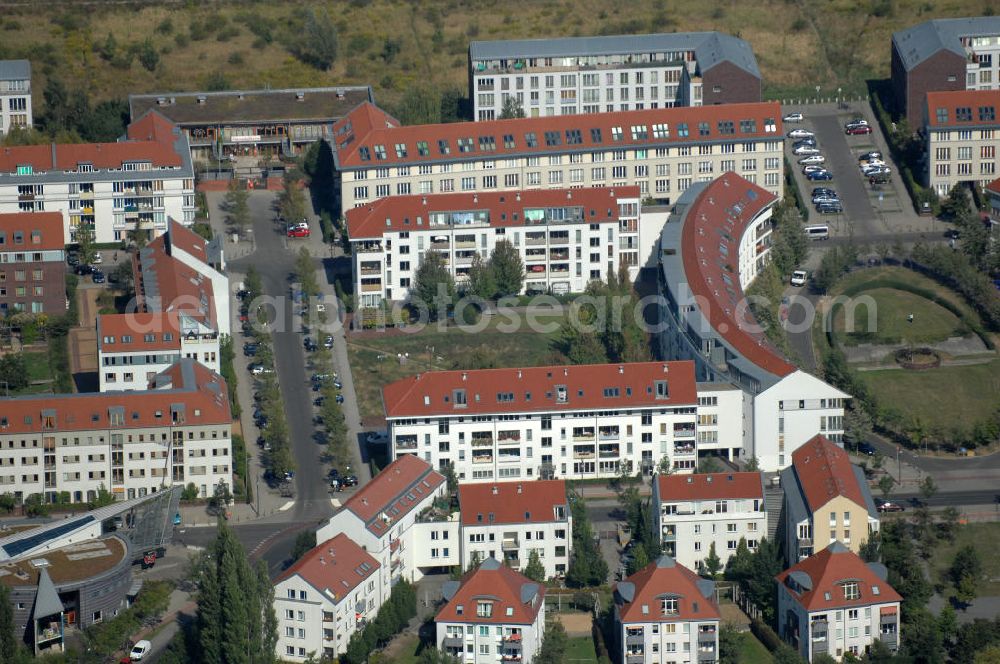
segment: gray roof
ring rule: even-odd
[[[521,603],[527,603],[533,600],[536,595],[538,594],[540,587],[538,583],[531,582],[522,584],[520,591],[520,599]]]
[[[812,579],[806,572],[799,570],[795,570],[789,573],[789,577],[805,590],[811,590],[813,586]]]
[[[64,612],[64,607],[60,599],[53,583],[46,569],[43,566],[39,571],[39,580],[35,599],[35,603],[32,612],[32,618],[36,620]]]
[[[714,595],[716,585],[714,580],[702,578],[696,579],[696,586],[703,596],[707,598],[712,599]]]
[[[810,513],[805,503],[804,493],[798,479],[793,466],[789,466],[780,472],[781,484],[784,493],[785,507],[787,513],[792,523],[796,524],[800,523],[808,518]]]
[[[851,466],[857,482],[862,494],[866,508],[870,517],[875,519],[879,519],[879,515],[866,477],[863,468],[853,464]]]
[[[901,59],[906,70],[910,70],[941,50],[948,50],[965,58],[965,51],[960,42],[960,37],[993,36],[1000,35],[1000,16],[931,20],[894,33],[892,39],[895,48]]]
[[[480,568],[487,570],[495,570],[500,569],[501,565],[499,561],[492,557],[485,559],[480,565]]]
[[[621,581],[616,586],[616,593],[626,603],[633,601],[635,596],[635,585],[633,582],[625,581]]]
[[[31,65],[29,60],[0,60],[0,80],[21,80],[30,79],[31,75]]]
[[[443,599],[447,602],[453,598],[459,589],[461,584],[456,580],[449,580],[444,583],[441,590]]]
[[[656,563],[657,568],[672,568],[676,566],[675,560],[670,556],[665,554],[660,556]]]
[[[760,78],[760,72],[751,47],[747,41],[730,35],[717,32],[687,32],[683,33],[670,33],[577,37],[562,38],[485,41],[473,41],[470,45],[470,60],[485,60],[550,57],[599,56],[634,54],[666,53],[680,51],[694,51],[702,72],[723,61],[729,61]]]
[[[875,575],[883,581],[887,581],[888,573],[887,567],[883,564],[878,562],[868,562],[867,565]]]

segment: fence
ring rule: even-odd
[[[843,96],[823,97],[815,96],[811,97],[807,96],[798,98],[781,98],[773,97],[765,99],[765,101],[775,101],[779,102],[784,106],[800,106],[826,104],[838,104],[838,107],[845,110],[849,108],[847,105],[853,102],[863,102],[867,103],[871,100],[869,95],[862,96],[858,95],[851,96],[841,95]]]

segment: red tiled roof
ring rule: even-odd
[[[532,481],[498,482],[487,484],[465,484],[459,486],[459,500],[462,526],[500,524],[520,524],[556,522],[555,508],[562,505],[568,514],[569,508],[564,480],[537,480]]]
[[[137,300],[141,308],[150,311],[166,311],[184,313],[216,329],[214,298],[215,297],[212,280],[168,254],[167,247],[167,234],[155,238],[135,255],[133,271],[135,277]],[[155,289],[149,284],[150,280],[155,281]]]
[[[171,251],[175,247],[189,254],[207,264],[208,259],[207,254],[207,242],[199,235],[189,228],[173,219],[169,219],[166,239],[169,243]]]
[[[98,429],[129,429],[167,426],[171,424],[171,407],[178,404],[185,405],[185,425],[228,424],[232,422],[225,380],[192,360],[183,360],[160,374],[170,378],[171,389],[155,389],[139,391],[26,396],[3,399],[0,411],[0,436],[19,434],[41,434],[47,431],[80,431]],[[120,425],[111,425],[109,411],[117,407],[124,408],[124,422]],[[54,410],[54,429],[45,428],[44,413]],[[186,376],[191,377],[191,383],[185,380]]]
[[[112,353],[164,350],[179,350],[181,346],[179,312],[137,312],[125,314],[100,315],[97,319],[97,342],[99,351]],[[104,342],[105,337],[113,337],[115,341],[108,343]],[[146,335],[152,335],[152,340],[146,341]],[[169,340],[164,338],[165,334],[172,335]]]
[[[761,332],[752,332],[758,325],[746,303],[739,281],[737,264],[740,240],[748,225],[763,211],[777,202],[777,198],[766,190],[731,172],[726,172],[707,186],[686,211],[680,249],[686,279],[693,295],[708,304],[700,309],[711,326],[746,359],[770,373],[783,377],[794,372],[797,368],[786,361]]]
[[[27,252],[54,250],[61,250],[65,248],[64,237],[63,218],[60,212],[32,212],[30,213],[10,213],[0,214],[0,232],[6,233],[6,242],[0,246],[0,251]],[[24,236],[23,244],[14,244],[13,234],[16,230],[22,232]],[[37,230],[37,235],[33,234]]]
[[[929,127],[981,127],[986,126],[997,127],[1000,123],[1000,90],[960,90],[958,91],[942,91],[928,92],[926,98],[926,119]],[[947,110],[947,115],[944,121],[939,121],[937,111],[942,108]],[[960,108],[969,110],[969,115],[961,120],[957,111]]]
[[[510,413],[561,410],[566,411],[602,408],[611,409],[668,406],[697,403],[697,393],[693,361],[673,361],[615,364],[605,364],[430,372],[407,377],[383,387],[383,401],[387,417],[419,417],[440,414]],[[663,380],[668,382],[668,398],[656,398],[654,383]],[[452,401],[454,390],[465,390],[467,404],[457,408]],[[557,402],[557,386],[565,386],[567,398],[562,404]],[[617,394],[605,396],[604,389],[617,390]],[[503,395],[505,400],[499,400],[498,395]]]
[[[687,144],[709,141],[773,138],[780,139],[783,135],[780,107],[776,102],[741,103],[696,107],[683,107],[602,113],[457,123],[406,126],[366,101],[333,126],[339,168],[375,168],[394,164],[502,157],[523,154],[620,149],[646,146]],[[740,132],[740,120],[755,120],[755,131],[747,133]],[[631,126],[646,125],[647,138],[632,137]],[[669,133],[662,137],[654,137],[653,125],[669,125]],[[720,134],[719,122],[733,122],[733,134]],[[558,134],[558,145],[547,145],[546,131]],[[471,139],[471,147],[466,151],[461,151],[458,139]],[[377,159],[375,145],[385,146],[385,159]],[[371,158],[367,161],[361,160],[360,147],[368,148]],[[528,146],[526,133],[534,133],[537,140],[534,147]],[[421,155],[418,150],[418,141],[427,142],[427,155]],[[398,143],[406,146],[406,156],[399,156],[395,148]],[[447,141],[449,153],[442,155],[438,141]],[[579,130],[579,137],[569,144],[569,130]],[[601,142],[595,141],[591,129],[601,129]],[[513,146],[508,148],[503,139],[507,135],[514,137]],[[687,135],[681,137],[680,124],[687,124]],[[613,139],[613,129],[620,129],[619,141]],[[707,123],[707,133],[700,132],[699,123]],[[493,139],[480,145],[480,137]],[[769,122],[775,131],[764,131]]]
[[[661,502],[679,502],[705,500],[763,499],[762,474],[757,472],[734,472],[681,475],[657,475],[659,497]]]
[[[857,555],[836,541],[826,548],[782,572],[775,577],[779,583],[785,585],[801,606],[810,612],[828,609],[839,609],[885,603],[899,602],[903,599],[897,592]],[[797,572],[807,574],[811,587],[798,592],[787,586],[786,579]],[[838,585],[844,581],[858,581],[859,595],[858,599],[845,599],[844,590]],[[878,588],[878,595],[874,595],[873,586]]]
[[[619,604],[621,623],[679,622],[697,620],[720,620],[720,613],[712,599],[706,596],[698,586],[700,578],[693,572],[667,556],[663,556],[616,585],[615,601]],[[661,601],[666,595],[678,598],[678,613],[664,615]],[[632,584],[634,588],[631,601],[626,601],[623,584]]]
[[[456,593],[439,612],[435,618],[435,622],[504,625],[529,625],[534,623],[544,601],[545,587],[490,558],[475,569],[465,574]],[[492,600],[492,610],[490,617],[478,616],[478,602],[482,600]],[[530,595],[527,601],[522,601],[522,591]],[[512,615],[507,615],[509,608]]]
[[[385,197],[359,207],[350,209],[345,213],[350,239],[381,238],[386,231],[448,231],[456,226],[429,226],[429,215],[435,212],[488,210],[490,227],[532,226],[525,219],[524,208],[580,206],[584,208],[584,217],[580,223],[602,223],[617,222],[619,213],[617,199],[641,197],[637,186],[569,189],[534,190],[474,193],[457,193]]]
[[[1000,177],[986,185],[985,190],[990,193],[1000,195]]]
[[[339,602],[366,579],[375,574],[380,566],[377,560],[352,540],[343,532],[316,546],[277,577],[276,584],[297,575],[318,590],[328,596],[333,595],[335,602]]]
[[[866,505],[862,489],[859,485],[847,452],[823,436],[818,434],[792,453],[792,464],[805,496],[808,507],[814,513],[836,496],[843,496],[862,507]]]
[[[380,537],[388,531],[392,524],[411,511],[417,503],[431,495],[446,479],[432,468],[429,464],[413,455],[403,455],[390,464],[345,502],[344,506],[364,522],[372,533]],[[389,519],[388,523],[381,518],[383,515]]]

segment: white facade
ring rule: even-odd
[[[231,335],[231,324],[230,307],[231,299],[229,279],[225,272],[225,263],[224,254],[219,245],[221,238],[217,236],[213,241],[197,245],[199,251],[216,252],[218,263],[210,264],[208,256],[196,255],[186,250],[184,246],[172,243],[170,249],[170,256],[176,260],[199,273],[211,282],[213,299],[211,304],[215,311],[214,318],[220,334]],[[177,232],[185,232],[184,228]]]
[[[624,644],[622,664],[648,664],[658,652],[665,662],[679,662],[707,664],[717,662],[719,620],[697,620],[662,622],[651,620],[647,622],[627,622],[618,624],[620,643]],[[655,612],[660,607],[652,607]]]
[[[537,524],[498,524],[470,525],[462,528],[463,552],[462,562],[463,568],[468,568],[473,562],[494,558],[523,573],[532,552],[537,552],[544,567],[546,579],[563,577],[568,569],[571,547],[572,529],[567,507],[563,520]]]
[[[713,544],[723,567],[736,552],[740,539],[745,539],[749,550],[755,550],[759,541],[768,535],[767,512],[759,473],[752,473],[756,480],[756,494],[735,497],[727,485],[727,477],[737,476],[741,485],[746,484],[749,473],[718,473],[709,475],[694,475],[684,479],[700,485],[709,477],[712,484],[718,485],[718,491],[714,491],[712,486],[699,487],[702,495],[695,498],[665,495],[658,477],[653,484],[652,516],[655,532],[659,534],[665,554],[671,556],[681,565],[700,572]]]
[[[33,120],[31,86],[31,71],[30,62],[26,60],[16,60],[12,61],[0,61],[0,138],[14,127],[33,127]]]
[[[428,518],[418,518],[408,533],[413,553],[413,566],[422,569],[453,567],[462,565],[462,543],[461,526],[458,512],[454,512],[444,517]]]
[[[524,664],[531,664],[540,649],[545,628],[545,604],[543,599],[535,621],[529,625],[515,624],[500,624],[478,625],[474,623],[439,621],[435,623],[437,648],[453,656],[462,664],[493,664],[498,661],[515,661]]]
[[[281,661],[303,662],[310,658],[332,658],[344,652],[353,634],[361,629],[376,616],[386,597],[381,594],[381,586],[376,575],[365,578],[348,592],[338,595],[338,588],[318,587],[298,573],[277,582],[274,589],[274,609],[278,624],[276,654]]]
[[[800,635],[798,641],[792,644],[809,663],[818,654],[827,654],[840,662],[846,653],[851,653],[859,657],[863,655],[873,642],[881,638],[892,650],[896,650],[900,631],[898,602],[876,604],[860,607],[822,610],[809,612],[796,601],[784,585],[779,585],[778,596],[778,611],[780,624],[785,625],[793,614],[800,627]],[[881,612],[883,608],[893,611],[883,616]]]
[[[835,443],[842,443],[844,428],[844,403],[850,396],[810,374],[800,370],[796,370],[762,392],[754,395],[752,411],[753,423],[753,453],[761,470],[770,471],[783,469],[791,464],[791,453],[819,433]]]
[[[750,400],[744,392],[735,386],[723,383],[698,383],[698,421],[697,448],[700,453],[711,453],[732,460],[741,456],[748,433],[749,426],[748,417]]]
[[[516,248],[524,265],[525,277],[521,293],[556,293],[583,292],[592,280],[605,281],[623,265],[627,266],[630,278],[635,279],[656,242],[644,247],[641,242],[640,200],[637,189],[623,187],[618,190],[566,190],[557,203],[550,192],[525,192],[516,194],[525,223],[512,226],[504,213],[489,209],[489,201],[499,197],[495,194],[484,194],[466,202],[478,209],[442,210],[435,208],[440,197],[414,197],[416,205],[411,212],[391,198],[374,204],[372,214],[395,220],[393,227],[382,232],[380,238],[351,236],[355,288],[361,307],[375,307],[385,300],[406,300],[423,257],[432,251],[440,253],[459,290],[468,283],[469,270],[476,254],[485,260],[491,256],[499,240],[506,240]],[[407,211],[414,219],[426,223],[401,229],[398,223]],[[599,223],[588,217],[587,210],[601,209]],[[347,212],[348,224],[353,229],[352,219],[361,209]],[[613,210],[613,219],[603,217],[608,210]]]

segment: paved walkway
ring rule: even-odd
[[[842,349],[849,363],[877,363],[898,350],[910,347],[914,344],[904,343],[896,344],[860,344],[856,346],[842,345]],[[926,346],[953,357],[957,357],[990,353],[989,350],[978,336],[970,335],[965,337],[951,337],[944,341]],[[959,362],[943,361],[941,365],[956,364],[973,364],[992,361],[993,357],[985,357],[980,360]]]
[[[68,332],[68,344],[70,371],[75,380],[80,374],[96,374],[98,370],[96,320],[99,309],[97,298],[101,291],[99,287],[84,283],[82,279],[76,292],[79,314],[79,325]],[[74,389],[78,388],[74,379]]]

